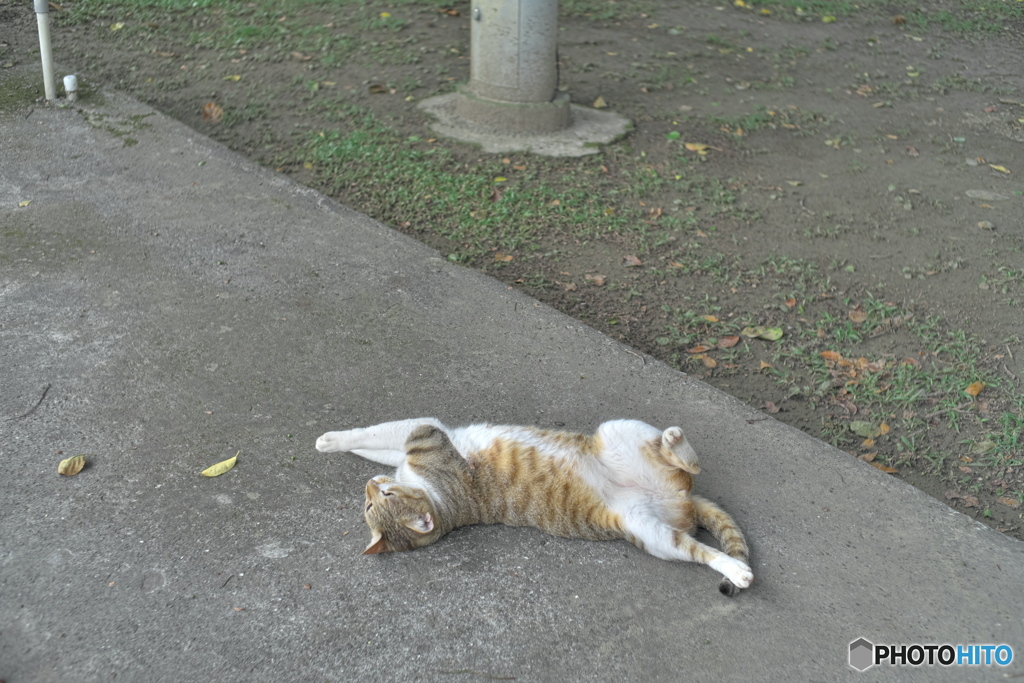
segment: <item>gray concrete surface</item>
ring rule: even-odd
[[[75,109],[17,107],[0,118],[0,666],[6,683],[53,681],[273,681],[423,680],[798,681],[1001,678],[1024,672],[1024,547],[858,461],[478,274],[447,263],[430,250],[314,192],[251,163],[181,125],[125,97],[108,93],[106,103]],[[354,456],[317,454],[313,441],[323,431],[423,414],[455,424],[487,420],[588,430],[607,418],[636,417],[661,426],[682,424],[702,458],[698,489],[733,512],[751,541],[756,584],[733,600],[718,595],[716,574],[705,567],[659,561],[626,544],[559,540],[530,529],[477,527],[459,530],[436,545],[405,555],[360,557],[368,536],[361,517],[362,485],[381,468]],[[848,644],[861,636],[875,643],[1007,643],[1017,656],[1010,668],[874,668],[859,674],[847,665]],[[90,452],[88,468],[73,478],[57,476],[60,459]],[[238,467],[214,480],[199,471],[241,450]]]

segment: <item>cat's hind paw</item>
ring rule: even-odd
[[[752,583],[754,578],[751,568],[745,563],[737,559],[728,556],[724,556],[710,565],[725,576],[718,588],[723,594],[731,596],[736,594],[741,589],[748,588]]]
[[[316,441],[315,448],[321,452],[335,452],[348,450],[343,442],[343,438],[344,432],[327,432],[320,436]]]
[[[665,430],[662,435],[662,440],[663,444],[666,448],[670,449],[683,440],[684,436],[682,429],[676,426],[677,427],[671,427]]]

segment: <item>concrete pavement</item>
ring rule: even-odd
[[[9,683],[59,681],[636,680],[694,681],[989,679],[1024,675],[1024,546],[839,451],[624,346],[343,206],[258,166],[157,112],[114,92],[77,110],[21,105],[0,114],[0,535],[0,678]],[[718,575],[706,567],[659,561],[626,544],[560,540],[530,529],[480,527],[458,530],[434,546],[403,555],[359,556],[369,537],[360,514],[364,482],[382,468],[351,455],[319,455],[312,445],[321,432],[416,416],[435,416],[450,424],[489,421],[589,430],[610,417],[635,417],[659,426],[682,424],[702,460],[696,489],[733,513],[751,542],[756,583],[733,600],[717,594]],[[848,666],[848,643],[860,637],[879,644],[1010,644],[1015,654],[1011,666],[874,667],[861,674]],[[89,452],[89,467],[73,478],[57,475],[59,460]],[[237,468],[214,480],[198,472],[241,451]]]

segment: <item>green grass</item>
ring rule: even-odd
[[[535,170],[518,171],[492,157],[472,165],[460,164],[452,152],[416,137],[404,138],[366,113],[350,117],[350,130],[317,133],[309,139],[303,152],[318,176],[331,193],[355,200],[377,218],[395,224],[410,223],[413,230],[429,231],[462,243],[467,255],[475,257],[496,246],[505,250],[536,249],[541,238],[560,232],[585,239],[616,231],[630,231],[632,222],[627,212],[617,210],[612,202],[593,190],[594,162],[565,165],[562,182],[554,185]],[[531,159],[528,167],[558,163]]]

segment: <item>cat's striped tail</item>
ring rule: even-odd
[[[716,539],[726,554],[749,565],[749,548],[742,533],[731,516],[714,503],[699,496],[691,494],[690,499],[695,511],[698,525],[708,530]],[[723,578],[719,585],[719,589],[722,594],[732,597],[739,593],[740,589],[727,578]]]

